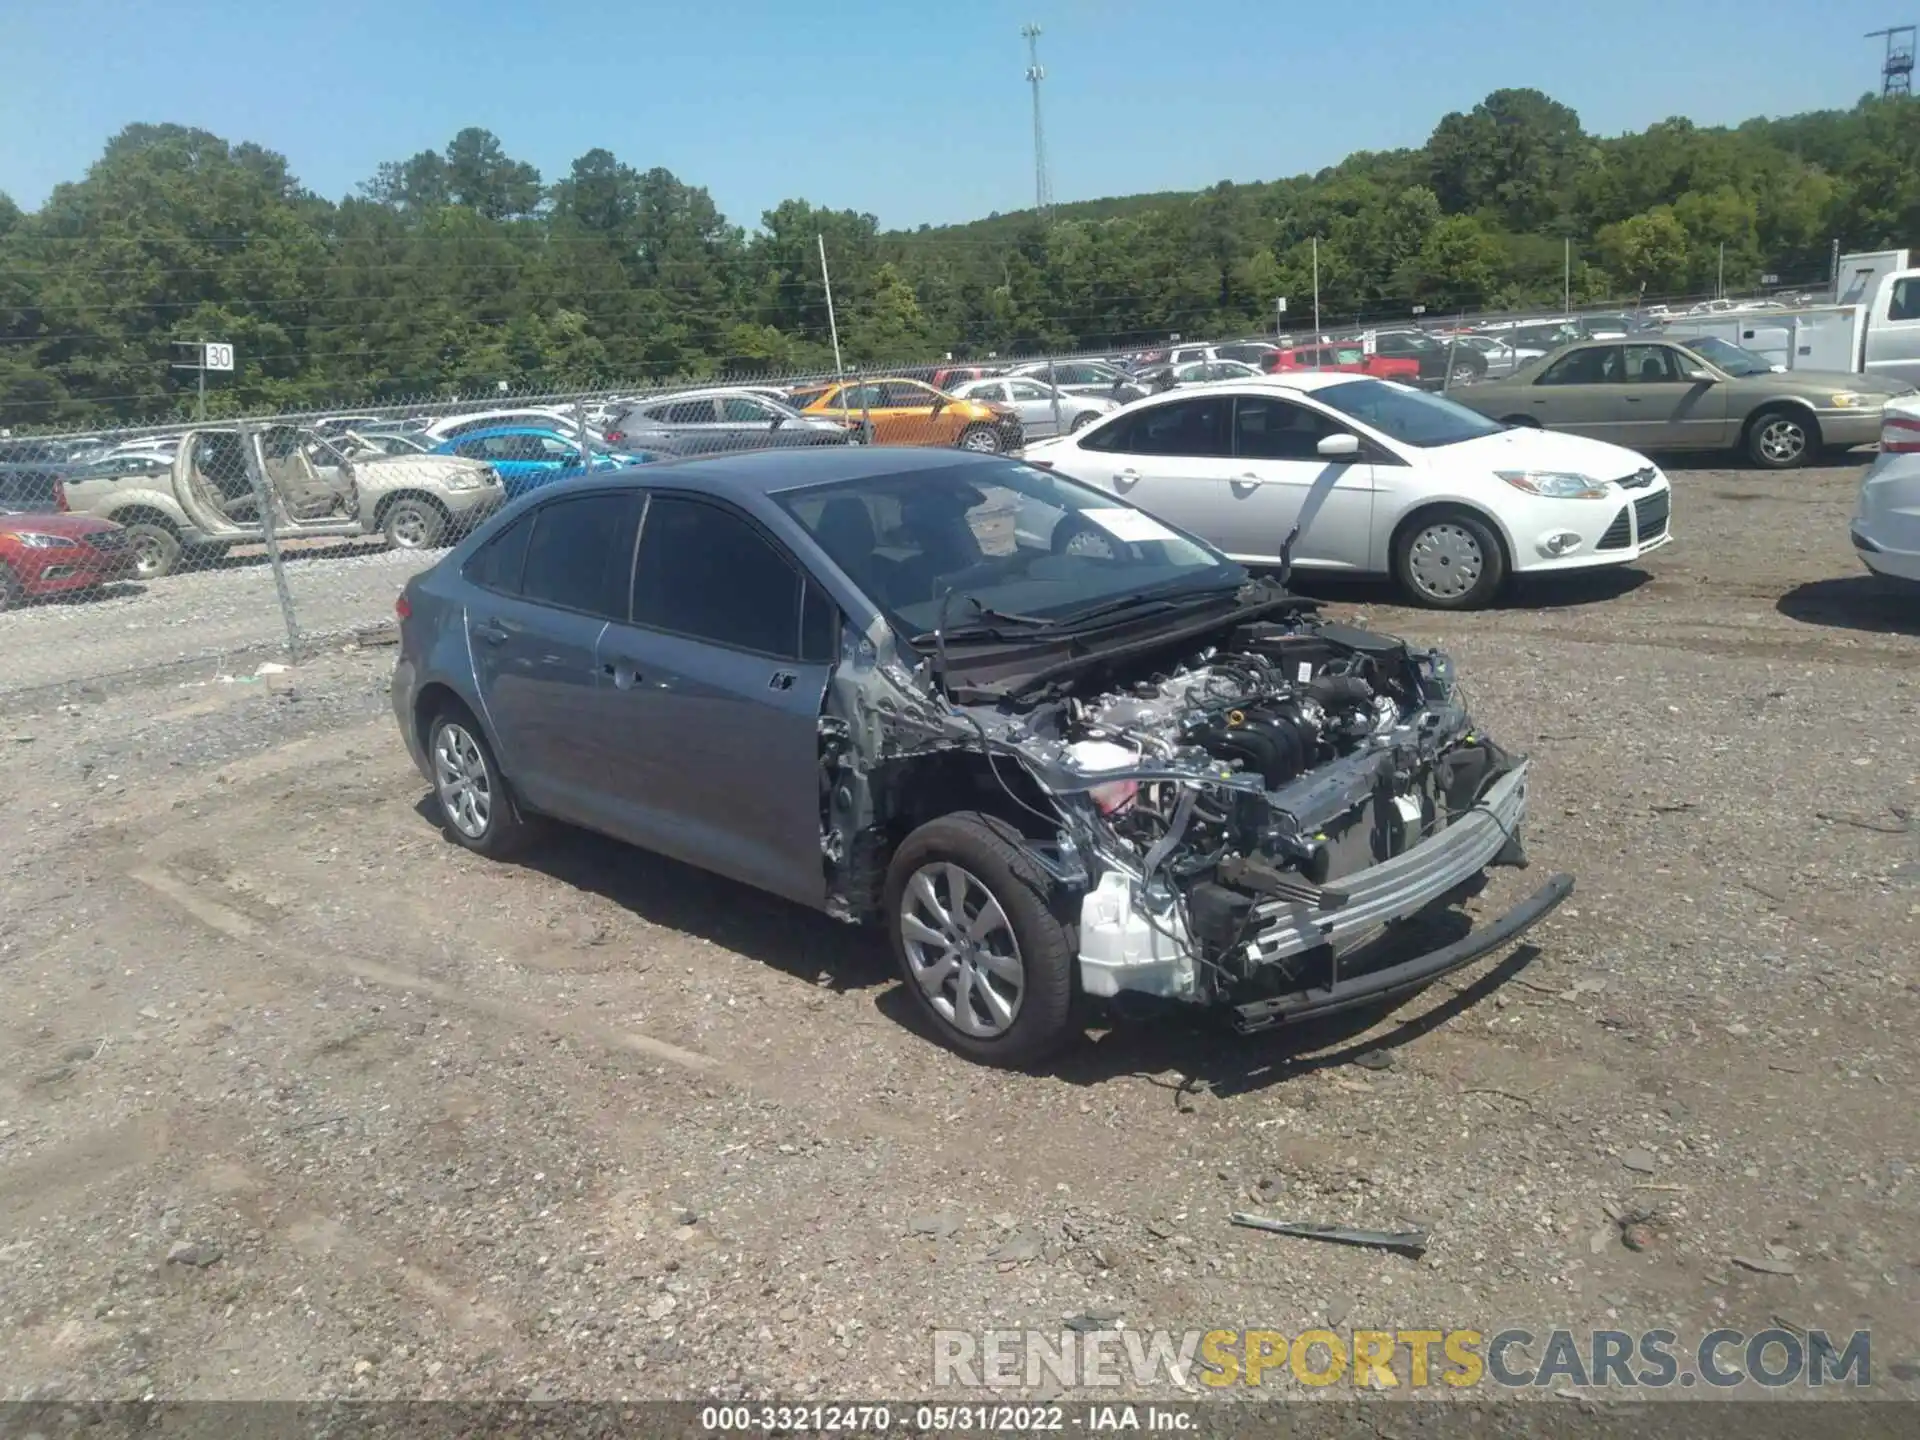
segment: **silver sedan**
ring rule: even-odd
[[[1120,402],[1110,398],[1071,393],[1033,378],[1013,376],[969,381],[955,387],[952,393],[961,398],[1007,405],[1019,415],[1026,437],[1033,440],[1076,431],[1120,407]]]

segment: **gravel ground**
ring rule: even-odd
[[[1523,593],[1505,609],[1458,617],[1400,610],[1374,587],[1327,588],[1335,612],[1452,648],[1486,731],[1537,758],[1529,876],[1502,871],[1474,911],[1495,914],[1547,869],[1576,871],[1580,890],[1518,950],[1455,976],[1387,1015],[1240,1040],[1203,1028],[1126,1026],[1097,1035],[1042,1077],[974,1069],[921,1037],[874,938],[608,841],[568,834],[524,867],[484,863],[441,838],[384,707],[391,649],[331,647],[287,674],[99,676],[275,639],[271,581],[243,566],[168,581],[176,627],[127,598],[5,617],[0,742],[8,799],[0,840],[0,1396],[897,1396],[927,1392],[933,1327],[1058,1326],[1068,1316],[1134,1328],[1474,1327],[1872,1328],[1876,1384],[1910,1395],[1920,1343],[1920,983],[1920,844],[1905,818],[1920,805],[1920,613],[1863,577],[1845,539],[1857,467],[1784,475],[1678,470],[1675,543],[1634,571]],[[407,564],[379,556],[304,562],[303,594],[338,634],[380,617]],[[1423,1260],[1229,1228],[1237,1208],[1305,1221],[1433,1229]],[[25,687],[90,678],[71,695]]]

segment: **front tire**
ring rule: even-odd
[[[1810,417],[1792,410],[1774,409],[1761,412],[1748,425],[1744,447],[1751,462],[1759,468],[1774,470],[1797,468],[1819,449],[1821,442],[1817,423]]]
[[[958,440],[958,448],[977,453],[993,454],[1002,452],[1003,445],[998,431],[988,424],[976,424],[963,431]]]
[[[14,571],[4,563],[0,563],[0,612],[5,612],[14,608],[20,603],[22,596],[21,585]]]
[[[891,858],[885,891],[889,939],[906,988],[943,1043],[975,1062],[1009,1068],[1029,1068],[1057,1054],[1076,1034],[1076,929],[1056,912],[1050,880],[1021,849],[1017,830],[1002,820],[976,812],[958,812],[929,821],[910,834]]]
[[[382,531],[389,548],[397,550],[422,550],[435,548],[443,542],[448,526],[447,516],[432,501],[412,496],[401,496],[390,504],[383,518]]]
[[[1069,433],[1077,433],[1099,417],[1100,412],[1088,411],[1076,415],[1069,424]]]
[[[1507,565],[1502,543],[1490,524],[1472,512],[1454,507],[1421,513],[1401,529],[1394,547],[1394,574],[1399,587],[1415,604],[1428,608],[1454,610],[1481,609],[1492,601],[1506,581]]]
[[[433,776],[435,805],[447,835],[465,848],[492,859],[505,859],[523,849],[533,832],[521,815],[478,722],[462,707],[441,710],[430,725],[427,749]]]

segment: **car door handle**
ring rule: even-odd
[[[1623,397],[1625,403],[1632,404],[1636,404],[1641,403],[1642,397],[1633,395]]]
[[[496,646],[504,643],[511,637],[511,633],[505,625],[496,620],[486,619],[474,623],[471,632],[475,638],[487,644]]]
[[[1117,473],[1112,477],[1115,484],[1123,488],[1130,487],[1138,482],[1143,477],[1136,469],[1128,468]]]
[[[602,674],[611,678],[616,688],[623,690],[632,688],[640,683],[642,676],[636,664],[627,660],[615,660],[602,663],[601,669]]]
[[[1231,478],[1230,483],[1235,492],[1242,495],[1250,494],[1262,484],[1262,476],[1249,472]]]

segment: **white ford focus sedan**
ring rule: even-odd
[[[1907,587],[1920,585],[1920,400],[1896,400],[1888,403],[1883,414],[1878,455],[1862,480],[1851,528],[1851,540],[1860,560],[1874,574]]]
[[[1414,604],[1462,610],[1490,603],[1511,575],[1537,575],[1629,563],[1670,541],[1670,485],[1661,470],[1642,455],[1609,443],[1531,428],[1509,429],[1444,398],[1397,383],[1348,373],[1297,373],[1182,390],[1136,402],[1078,433],[1032,444],[1023,452],[1029,462],[1113,492],[1247,564],[1391,576]],[[1096,553],[1127,543],[1129,537],[1100,533],[1085,522],[1048,538],[1054,548]]]

